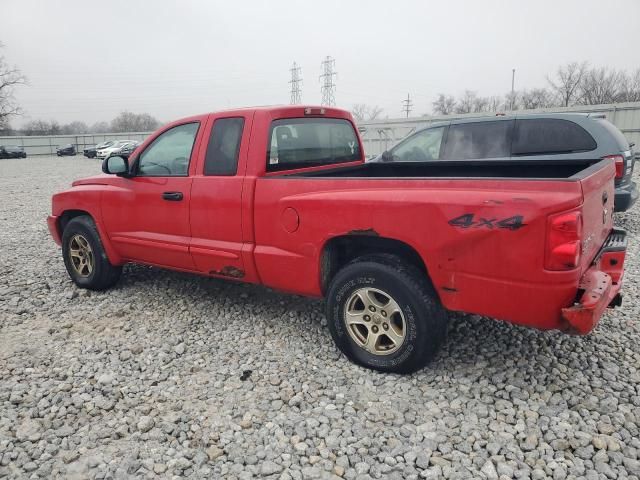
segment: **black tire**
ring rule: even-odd
[[[83,215],[76,217],[69,221],[64,230],[62,237],[62,250],[65,266],[69,275],[76,285],[81,288],[93,290],[104,290],[109,288],[116,284],[120,277],[122,270],[122,266],[115,266],[110,263],[108,259],[95,224],[91,217]],[[77,271],[73,265],[70,253],[72,239],[77,235],[82,236],[88,243],[91,248],[93,260],[93,267],[91,272],[87,275],[82,275]]]
[[[434,290],[425,274],[417,268],[392,255],[379,255],[362,257],[347,265],[334,276],[327,294],[327,319],[331,334],[338,348],[352,361],[365,367],[383,372],[402,373],[410,373],[425,367],[436,355],[446,339],[448,319],[447,312],[441,305]],[[404,340],[396,351],[386,354],[372,354],[356,343],[347,329],[345,321],[346,303],[359,288],[374,288],[388,294],[399,306],[404,316]]]

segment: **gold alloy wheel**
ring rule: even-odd
[[[406,324],[404,316],[397,302],[387,293],[375,288],[366,287],[358,289],[352,293],[345,305],[344,320],[349,334],[358,346],[375,355],[388,355],[398,350],[404,342],[406,333]]]
[[[69,245],[69,257],[72,265],[77,274],[83,277],[88,277],[92,272],[94,268],[94,255],[91,247],[86,238],[79,234],[75,234],[71,239]]]

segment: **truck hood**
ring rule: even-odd
[[[111,176],[104,174],[94,176],[76,180],[72,182],[72,186],[93,185],[105,185],[109,183],[107,181]]]

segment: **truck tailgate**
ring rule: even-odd
[[[614,196],[614,189],[615,165],[610,159],[595,164],[582,172],[580,182],[583,196],[582,215],[582,229],[581,260],[580,267],[582,272],[587,270],[600,249],[606,240],[613,224]]]

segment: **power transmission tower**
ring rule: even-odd
[[[410,96],[411,95],[407,94],[407,99],[402,101],[403,106],[402,111],[406,114],[406,118],[408,118],[413,106],[413,104],[410,99]]]
[[[291,79],[289,82],[291,85],[291,96],[290,103],[293,105],[302,103],[301,96],[302,77],[301,76],[301,67],[298,66],[296,62],[294,62],[292,68],[290,69],[291,75]]]
[[[335,89],[336,85],[333,81],[337,74],[334,70],[336,60],[329,56],[328,55],[322,63],[322,74],[320,75],[321,87],[321,93],[322,99],[321,104],[331,106],[335,105]]]

